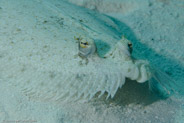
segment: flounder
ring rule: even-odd
[[[10,6],[10,13],[4,13],[2,19],[6,20],[7,17],[12,23],[6,21],[7,25],[2,25],[10,30],[3,30],[5,35],[1,37],[0,44],[1,44],[1,48],[0,52],[5,54],[0,61],[0,67],[1,71],[0,76],[3,80],[12,84],[21,89],[23,93],[30,97],[42,100],[52,100],[56,101],[67,100],[75,100],[83,98],[89,100],[93,98],[98,93],[100,93],[98,97],[102,96],[107,91],[107,98],[113,98],[119,88],[121,88],[125,82],[126,78],[142,83],[151,80],[155,75],[150,67],[149,62],[142,60],[137,60],[131,57],[132,43],[124,37],[119,38],[118,32],[115,27],[118,26],[107,17],[91,11],[72,5],[63,1],[54,0],[50,3],[45,1],[40,0],[38,1],[27,1],[20,4],[12,2],[12,9]],[[19,8],[26,7],[25,11],[20,12]],[[37,6],[33,6],[32,2],[37,2]],[[13,16],[15,12],[17,16]]]

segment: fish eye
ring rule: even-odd
[[[129,42],[128,45],[129,51],[131,54],[133,50],[132,43]]]
[[[86,47],[90,44],[87,42],[80,42],[80,47],[84,48],[88,48]]]
[[[87,42],[80,42],[80,45],[85,46],[89,45],[89,43]]]
[[[89,45],[88,42],[79,42],[83,45]]]
[[[131,48],[132,48],[132,43],[128,43],[128,47]]]

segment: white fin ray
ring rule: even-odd
[[[96,92],[97,94],[96,86],[98,83],[98,81],[93,81],[92,84],[92,85],[89,90],[89,95],[90,93],[89,98],[90,101]],[[99,80],[97,79],[98,75],[97,77],[95,73],[94,77],[95,75],[95,79],[94,80]]]
[[[84,87],[88,85],[86,84],[87,82],[87,78],[89,78],[88,75],[84,75],[84,77],[82,81],[80,81],[77,89],[78,91],[77,92],[77,96],[75,98],[77,99],[81,97],[82,95],[83,94],[81,90],[83,89],[81,88],[86,88]]]
[[[50,92],[51,98],[51,100],[58,100],[58,98],[60,98],[65,94],[67,93],[65,89],[62,88],[65,88],[61,85],[71,84],[69,83],[65,83],[66,80],[70,78],[68,76],[67,78],[64,74],[60,74],[59,77],[55,78],[56,79],[54,83],[50,82],[51,83],[47,86],[51,87],[53,88],[48,89],[52,92]],[[54,87],[57,87],[57,89],[55,88],[54,90]],[[52,83],[54,86],[52,87]],[[58,88],[61,87],[60,89]]]
[[[115,81],[115,77],[113,73],[109,73],[107,81],[106,90],[108,94],[106,98],[107,99],[110,97],[111,93],[111,88],[113,85]]]
[[[84,94],[85,88],[87,88],[88,85],[86,84],[90,78],[91,77],[85,77],[83,81],[82,83],[81,81],[81,83],[79,87],[80,87],[79,90],[82,90],[78,92],[78,94],[77,98],[79,98]]]
[[[89,95],[90,96],[89,90],[93,84],[94,80],[94,76],[91,76],[90,80],[87,82],[89,83],[88,86],[84,91],[84,97],[82,98],[86,99]]]
[[[96,76],[96,82],[98,83],[94,83],[92,89],[90,96],[89,100],[90,99],[92,99],[94,97],[97,92],[99,92],[98,87],[100,83],[101,77],[101,76],[102,75],[98,74],[94,76]]]
[[[79,85],[85,81],[80,80],[82,81],[79,81],[76,77],[75,75],[75,79],[72,81],[70,82],[72,83],[70,87],[69,86],[70,90],[70,93],[68,97],[70,99],[72,99],[73,96],[77,94],[80,90],[79,89]],[[81,77],[82,74],[78,74],[77,76]]]
[[[116,73],[116,75],[115,73],[113,77],[116,79],[112,81],[114,81],[113,85],[111,85],[111,98],[113,98],[118,88],[118,83],[119,85],[118,81],[120,77],[119,74]]]
[[[119,88],[120,88],[124,85],[126,80],[125,75],[120,73],[121,75],[120,74],[121,79],[120,77]]]
[[[98,88],[97,86],[97,91],[101,92],[100,93],[98,96],[99,99],[105,92],[102,88],[104,80],[105,80],[105,75],[103,75],[100,80],[99,83]]]
[[[81,95],[83,95],[83,98],[88,97],[86,96],[87,94],[85,93],[88,93],[89,85],[93,78],[94,77],[90,76],[89,77],[88,81],[86,81],[86,85],[81,89]]]
[[[75,83],[72,82],[77,82],[73,80],[75,80],[75,76],[71,75],[73,76],[65,76],[66,78],[64,82],[62,83],[67,85],[65,86],[63,86],[63,90],[61,92],[59,89],[59,92],[57,96],[56,95],[55,100],[57,100],[57,101],[61,100],[65,98],[67,98],[72,95],[73,91],[72,93],[71,88],[72,90],[71,85]]]

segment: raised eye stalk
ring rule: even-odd
[[[96,46],[93,39],[87,38],[81,38],[77,41],[79,41],[79,56],[83,57],[87,57],[92,55],[95,54],[96,50]]]

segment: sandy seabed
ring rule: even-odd
[[[105,100],[105,96],[99,99],[94,99],[87,103],[67,103],[42,102],[30,99],[20,92],[18,88],[13,86],[5,80],[1,78],[2,75],[0,74],[0,122],[4,123],[13,122],[26,122],[49,123],[184,123],[184,100],[182,93],[176,94],[166,99],[162,99],[149,92],[147,83],[139,84],[133,81],[127,81],[125,85],[119,90],[113,99]],[[164,71],[182,87],[183,86],[184,64],[184,22],[184,1],[180,0],[176,1],[172,0],[120,0],[111,1],[109,0],[67,0],[72,3],[87,8],[105,15],[112,20],[115,25],[118,35],[124,35],[134,43],[134,50],[133,54],[135,57],[149,60],[154,65]],[[49,8],[46,15],[50,16],[51,12],[49,11],[58,11],[50,8],[41,0],[32,0],[28,1],[18,0],[0,0],[0,58],[6,56],[11,47],[7,46],[7,40],[15,44],[24,36],[25,40],[29,41],[34,40],[30,38],[35,36],[35,37],[40,40],[44,38],[49,40],[52,33],[43,27],[45,26],[40,26],[45,18],[44,13],[45,8]],[[54,6],[59,2],[61,3],[64,1],[54,0],[44,0],[48,3]],[[36,23],[38,27],[34,27],[41,30],[34,33],[34,30],[27,29],[31,25]],[[56,27],[49,29],[51,30],[58,29],[61,23],[55,18],[56,23],[52,22],[50,24],[56,24]],[[74,35],[66,34],[60,34],[65,38],[72,39]],[[72,4],[70,8],[65,7],[66,14],[71,9],[76,7]],[[55,33],[55,37],[59,38],[60,33]],[[37,21],[32,17],[40,16]],[[45,29],[46,35],[40,32]],[[75,34],[74,30],[71,34]],[[84,11],[88,11],[85,8]]]

